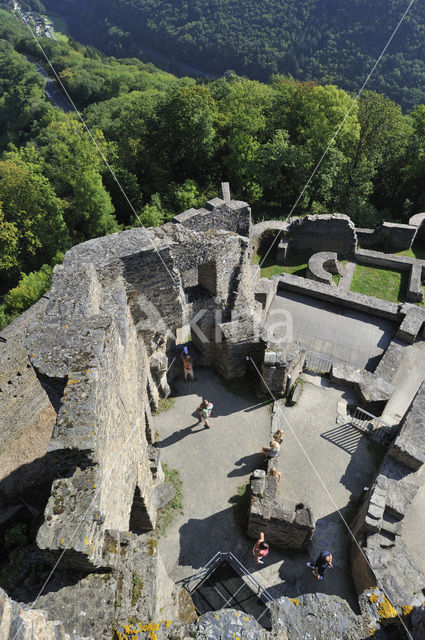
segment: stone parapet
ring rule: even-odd
[[[425,443],[422,426],[425,409],[425,384],[424,382],[401,423],[399,433],[384,459],[374,481],[366,494],[363,504],[351,528],[356,538],[361,544],[361,551],[357,545],[352,544],[352,567],[354,582],[359,593],[376,583],[383,588],[391,603],[400,614],[403,607],[420,605],[423,599],[422,592],[425,586],[425,577],[419,570],[415,561],[410,555],[401,540],[403,521],[419,489],[417,474],[425,459]]]

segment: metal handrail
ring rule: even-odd
[[[190,593],[198,589],[201,585],[208,577],[217,563],[224,559],[231,562],[229,563],[241,577],[254,584],[257,589],[257,594],[265,604],[273,602],[273,598],[266,589],[244,566],[234,555],[232,552],[220,552],[220,551],[215,554],[201,570],[186,582],[186,587]],[[194,588],[191,585],[196,579],[201,579]]]

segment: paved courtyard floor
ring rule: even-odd
[[[303,593],[319,591],[344,597],[356,610],[356,597],[350,575],[347,550],[347,532],[338,511],[342,509],[348,518],[353,512],[350,507],[344,510],[352,497],[358,498],[373,476],[376,452],[370,450],[364,436],[347,425],[336,426],[337,403],[348,392],[327,387],[325,379],[308,377],[298,406],[281,409],[289,424],[281,415],[285,436],[277,466],[283,472],[278,493],[283,497],[310,505],[317,519],[317,529],[310,553],[282,552],[273,548],[262,567],[254,563],[252,555],[253,541],[246,538],[235,515],[235,502],[239,487],[246,485],[252,470],[262,466],[260,447],[270,439],[271,415],[269,407],[243,398],[228,391],[213,373],[204,369],[198,371],[198,382],[185,384],[182,379],[176,382],[176,402],[173,408],[155,417],[155,428],[159,434],[157,445],[161,450],[161,460],[179,471],[183,481],[184,515],[179,515],[159,542],[159,551],[172,578],[177,582],[196,573],[218,551],[231,551],[267,587],[274,598],[284,595],[295,596]],[[304,564],[326,545],[333,552],[335,569],[330,571],[323,582],[316,581]],[[215,404],[210,430],[204,429],[197,421],[195,410],[204,396]]]
[[[365,368],[371,371],[375,369],[380,357],[390,342],[397,328],[390,322],[309,297],[281,290],[275,297],[269,310],[265,325],[266,330],[274,325],[273,333],[277,341],[288,340],[286,314],[291,314],[293,331],[289,339],[301,342],[310,351],[328,358],[345,362],[357,367]]]

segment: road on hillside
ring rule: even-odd
[[[51,101],[54,105],[60,108],[65,112],[70,112],[74,110],[72,106],[63,94],[57,87],[54,80],[50,77],[41,65],[34,60],[27,56],[28,61],[35,65],[37,72],[42,75],[46,82],[45,91],[47,96]]]

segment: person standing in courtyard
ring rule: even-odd
[[[198,411],[200,415],[200,421],[204,421],[205,428],[210,428],[210,425],[208,419],[210,418],[213,406],[213,404],[206,399],[205,399],[198,408]]]
[[[188,382],[188,377],[189,375],[193,383],[195,380],[193,369],[193,365],[191,357],[188,352],[187,354],[185,351],[182,355],[183,368],[184,372],[185,382]]]
[[[260,532],[259,538],[253,548],[253,554],[257,564],[263,564],[263,559],[269,552],[269,546],[264,540],[264,533]]]
[[[311,568],[313,575],[315,575],[318,580],[322,580],[324,576],[325,571],[329,568],[333,568],[332,561],[332,555],[329,551],[324,549],[320,553],[314,564],[307,562],[307,566]]]

